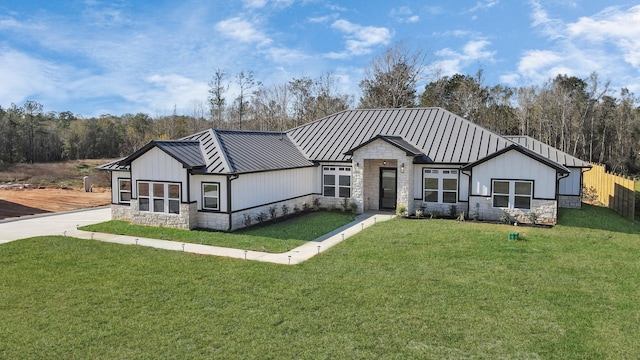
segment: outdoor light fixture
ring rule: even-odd
[[[387,165],[387,163],[385,159],[383,162],[383,165]]]
[[[405,163],[402,163],[401,166],[401,172],[404,173],[405,171]]]

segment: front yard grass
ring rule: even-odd
[[[450,359],[467,358],[640,359],[640,239],[637,227],[608,209],[586,206],[583,211],[560,209],[560,225],[550,229],[517,227],[522,241],[508,241],[508,234],[515,227],[468,221],[396,219],[379,223],[300,265],[288,266],[59,237],[39,237],[0,245],[0,358],[40,359],[75,358],[111,359],[182,358],[268,359],[283,358],[327,359]],[[609,230],[594,229],[599,225]]]
[[[85,231],[98,232],[176,241],[234,248],[257,251],[263,251],[275,253],[282,253],[306,243],[349,223],[355,219],[355,215],[350,213],[321,211],[323,212],[312,212],[274,223],[267,223],[231,233],[197,230],[187,230],[137,225],[124,221],[118,221],[114,220],[79,228]]]

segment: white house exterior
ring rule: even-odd
[[[446,214],[453,208],[480,219],[498,220],[506,209],[515,219],[525,219],[533,211],[540,222],[556,223],[558,207],[580,207],[582,170],[591,166],[582,161],[529,137],[503,137],[440,108],[347,110],[285,132],[236,131],[211,129],[174,141],[153,141],[124,159],[104,165],[100,169],[111,171],[112,185],[112,217],[141,224],[191,229],[202,228],[230,231],[244,227],[248,218],[253,219],[275,207],[281,216],[283,204],[289,209],[312,204],[317,198],[323,206],[338,206],[346,200],[357,205],[359,211],[393,209],[404,204],[410,213],[419,208]]]

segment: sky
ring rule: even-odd
[[[180,114],[191,115],[206,102],[210,82],[216,69],[226,70],[232,77],[241,71],[252,71],[263,86],[272,86],[305,76],[314,78],[331,71],[336,80],[336,91],[359,96],[358,83],[362,80],[365,68],[373,58],[398,42],[423,52],[427,69],[418,90],[422,91],[427,82],[457,73],[472,75],[482,68],[486,85],[539,86],[559,73],[584,78],[595,72],[614,89],[626,88],[640,95],[640,5],[637,1],[522,0],[434,1],[384,0],[221,0],[203,1],[181,0],[54,1],[46,0],[3,0],[0,4],[0,106],[5,107],[31,100],[41,103],[46,111],[69,111],[86,117],[144,112],[152,116],[169,115],[175,110]],[[232,83],[227,96],[232,99],[239,89]]]

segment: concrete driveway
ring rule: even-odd
[[[0,244],[12,241],[36,236],[55,235],[64,235],[66,230],[67,236],[76,231],[76,227],[107,221],[111,219],[111,212],[110,207],[102,207],[98,208],[86,209],[70,212],[46,214],[0,221]]]

